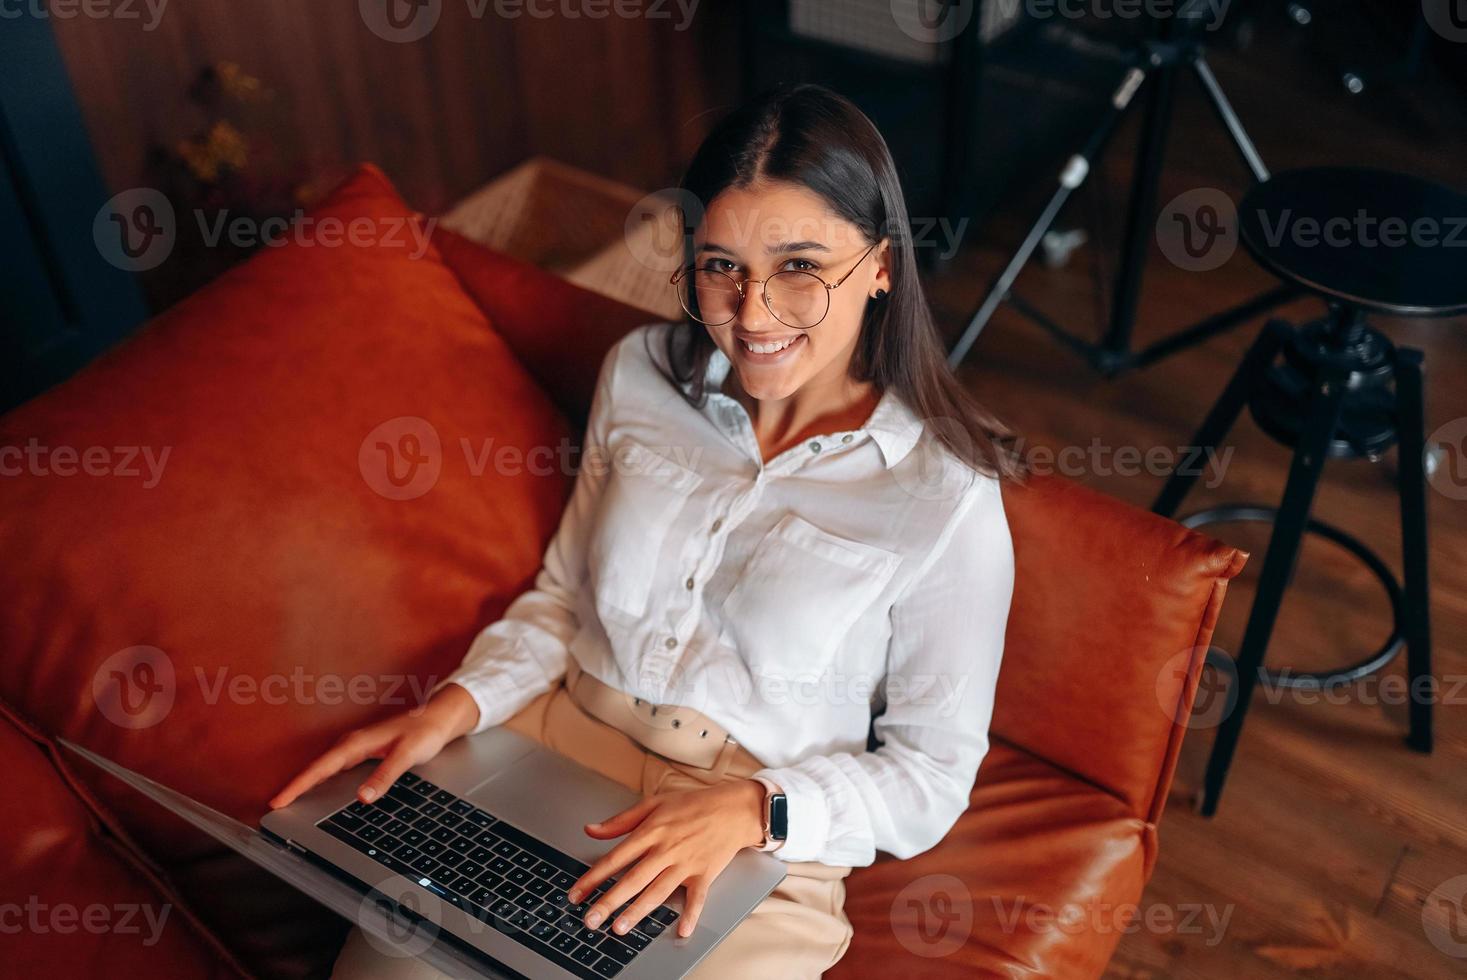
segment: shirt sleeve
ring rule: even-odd
[[[863,866],[873,863],[877,849],[904,860],[932,848],[945,836],[966,809],[979,766],[989,748],[988,736],[1014,578],[1012,546],[998,481],[981,475],[927,560],[892,607],[887,673],[881,687],[887,707],[873,725],[879,748],[859,755],[847,752],[811,757],[787,767],[762,769],[757,774],[782,786],[788,801],[788,838],[773,855],[790,862],[816,861],[837,866]]]
[[[601,363],[591,405],[575,485],[556,532],[549,544],[532,588],[517,597],[498,620],[484,628],[474,640],[460,666],[432,690],[454,682],[469,692],[480,712],[470,735],[502,723],[551,687],[568,670],[569,646],[579,629],[575,598],[585,578],[587,539],[609,471],[606,450],[615,366],[620,343],[611,348]]]

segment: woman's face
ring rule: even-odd
[[[726,189],[711,202],[694,239],[694,264],[701,269],[716,269],[741,280],[759,280],[745,285],[745,297],[732,321],[705,329],[730,361],[745,392],[760,400],[786,399],[813,379],[823,384],[844,378],[857,341],[866,304],[878,289],[890,290],[886,240],[872,249],[857,226],[833,214],[821,198],[804,187],[782,182],[768,182],[745,189]],[[810,272],[831,284],[851,274],[834,290],[815,289],[830,296],[828,313],[811,329],[799,329],[776,318],[766,303],[763,281],[784,269]]]

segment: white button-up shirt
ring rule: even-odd
[[[476,637],[461,667],[448,679],[469,691],[480,711],[475,732],[504,721],[560,680],[572,656],[585,671],[635,698],[696,708],[721,725],[767,768],[758,772],[788,794],[789,838],[773,854],[786,860],[855,866],[871,864],[878,849],[905,858],[936,845],[964,811],[984,754],[1013,581],[1013,555],[998,482],[959,463],[893,391],[885,392],[865,425],[808,439],[765,462],[744,406],[719,390],[731,362],[716,348],[708,367],[705,407],[693,409],[653,363],[664,363],[666,322],[641,326],[615,344],[601,365],[574,491],[533,586]]]

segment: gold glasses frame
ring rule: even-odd
[[[764,284],[763,295],[764,303],[770,314],[780,322],[797,330],[809,330],[823,322],[831,306],[830,293],[846,281],[882,241],[878,240],[871,244],[847,272],[834,282],[828,282],[816,273],[803,270],[781,270],[764,279],[737,279],[722,270],[712,269],[700,269],[695,263],[675,270],[668,282],[676,287],[687,276],[695,272],[712,273],[723,276],[731,281],[739,293],[739,299],[728,318],[717,322],[705,320],[688,308],[690,304],[683,301],[683,290],[678,290],[679,302],[689,317],[707,326],[721,326],[733,321],[737,316],[747,298],[746,286],[753,283]],[[768,282],[781,276],[806,276],[817,281],[825,288],[826,306],[820,317],[810,324],[803,326],[789,323],[780,316],[769,302]]]

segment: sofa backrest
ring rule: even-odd
[[[1059,477],[1044,477],[1008,487],[1005,499],[1016,551],[1016,583],[992,733],[1086,779],[1124,800],[1138,817],[1155,821],[1163,806],[1213,626],[1227,581],[1241,568],[1246,555],[1201,534]],[[548,272],[440,229],[434,243],[503,337],[577,427],[583,426],[598,365],[611,344],[633,327],[658,318],[571,284]]]

